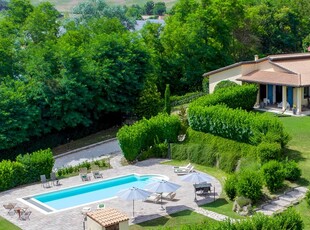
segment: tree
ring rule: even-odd
[[[165,96],[165,111],[169,116],[171,112],[171,108],[170,95],[170,88],[169,84],[166,85]]]
[[[153,14],[158,15],[164,15],[162,14],[166,13],[166,7],[165,2],[156,2],[154,5]]]
[[[29,0],[10,0],[8,6],[9,10],[6,13],[8,17],[13,23],[13,24],[17,25],[17,26],[22,24],[33,10],[33,6],[31,4]]]
[[[150,15],[154,14],[153,13],[154,7],[154,2],[152,1],[147,1],[144,6],[144,10],[145,14]]]

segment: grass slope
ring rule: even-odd
[[[14,225],[10,222],[0,216],[0,229],[7,230],[20,230],[20,228]]]

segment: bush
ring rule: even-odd
[[[205,95],[207,94],[204,92],[191,92],[184,95],[180,96],[175,95],[170,97],[171,106],[175,106],[182,105],[189,103],[196,99]]]
[[[273,160],[264,164],[261,169],[263,174],[264,179],[267,187],[271,192],[274,192],[283,186],[283,184],[285,176],[281,163],[274,160]]]
[[[206,107],[198,106],[190,106],[188,113],[188,118],[190,127],[195,130],[213,134],[219,136],[241,142],[257,145],[262,142],[265,135],[269,132],[277,133],[284,139],[281,139],[281,146],[285,145],[287,140],[287,134],[284,129],[283,125],[278,119],[267,114],[250,113],[243,110],[227,108],[225,105],[217,105],[215,106]]]
[[[263,183],[261,175],[259,171],[245,170],[244,170],[237,174],[237,176],[238,180],[236,185],[237,191],[237,195],[239,196],[243,196],[250,199],[255,203],[262,195],[262,191]]]
[[[304,228],[304,226],[303,221],[300,215],[296,210],[292,208],[289,208],[281,214],[276,217],[277,221],[277,229],[282,229],[299,230]]]
[[[273,143],[261,142],[257,147],[257,152],[261,162],[263,164],[271,160],[279,160],[281,155],[281,146],[280,144],[275,142]]]
[[[293,161],[289,161],[287,160],[283,162],[282,161],[282,166],[284,173],[285,180],[286,179],[291,181],[295,181],[299,179],[300,179],[301,175],[301,169],[299,168],[297,163]]]
[[[23,183],[23,179],[21,179],[25,177],[25,170],[24,166],[20,163],[18,162],[13,162],[9,160],[4,160],[0,162],[0,191],[3,191],[14,187],[19,185]]]
[[[181,126],[180,121],[177,116],[170,116],[166,114],[160,114],[148,120],[147,119],[143,119],[137,122],[131,126],[124,126],[118,131],[117,136],[122,150],[127,161],[131,161],[135,160],[140,153],[149,149],[149,147],[154,145],[155,140],[158,138],[158,143],[162,143],[166,141],[170,143],[176,142]]]
[[[190,128],[187,131],[187,138],[184,143],[176,144],[171,145],[172,155],[172,159],[182,160],[186,160],[203,165],[210,166],[218,166],[224,171],[229,173],[234,171],[240,157],[245,156],[256,151],[256,147],[248,144],[242,143],[212,135],[201,132],[195,131]],[[255,156],[252,158],[255,159]]]
[[[52,152],[49,148],[45,150],[41,150],[31,153],[32,154],[19,155],[16,157],[16,161],[19,162],[24,165],[25,169],[25,173],[23,176],[24,180],[25,179],[24,183],[28,183],[35,182],[40,180],[40,175],[45,175],[49,176],[52,171],[53,166],[54,164],[54,160]]]
[[[234,200],[236,196],[237,192],[236,188],[237,180],[236,176],[235,175],[231,175],[233,176],[228,177],[225,182],[224,186],[224,190],[226,194],[230,200]]]
[[[201,97],[192,102],[190,106],[200,106],[205,107],[212,106],[220,104],[224,104],[228,107],[233,109],[240,108],[248,110],[252,110],[254,105],[256,101],[257,93],[257,87],[254,85],[250,84],[248,85],[247,85],[225,88],[217,90],[215,93],[206,95],[206,96]]]
[[[308,190],[306,194],[306,197],[305,198],[308,205],[310,208],[310,190]]]
[[[240,86],[237,83],[229,80],[226,80],[222,81],[217,84],[216,85],[213,92],[214,92],[214,93],[220,89],[226,88]]]

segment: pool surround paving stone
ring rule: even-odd
[[[198,196],[198,201],[194,201],[194,187],[189,183],[181,181],[181,177],[174,173],[172,166],[160,164],[163,159],[150,159],[145,161],[139,162],[137,164],[114,168],[103,171],[103,179],[107,179],[115,177],[134,173],[141,174],[161,174],[169,177],[171,181],[181,185],[181,188],[177,190],[177,194],[174,201],[163,200],[163,205],[166,210],[160,210],[160,203],[156,203],[137,201],[135,203],[136,218],[132,218],[132,202],[123,201],[117,198],[86,205],[55,213],[46,215],[31,207],[32,213],[29,220],[25,221],[18,220],[18,215],[8,215],[4,208],[0,208],[0,215],[21,228],[27,230],[34,230],[41,229],[52,230],[56,229],[63,230],[83,229],[83,216],[81,213],[82,208],[86,206],[90,207],[94,211],[99,203],[104,203],[106,207],[112,207],[124,212],[130,217],[130,224],[142,222],[177,212],[188,209],[195,210],[200,205],[214,201],[213,195],[205,197]],[[77,185],[85,184],[90,182],[82,182],[79,176],[75,176],[61,180],[61,186],[54,186],[50,188],[43,188],[40,183],[20,187],[0,193],[0,202],[1,206],[6,203],[11,202],[18,203],[18,205],[25,205],[16,199],[35,194],[58,190]],[[222,191],[221,183],[216,178],[212,177],[211,183],[215,188],[215,198],[218,198]],[[102,179],[93,179],[90,181],[98,181]]]

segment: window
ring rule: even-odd
[[[310,87],[304,87],[304,98],[309,98],[310,96],[310,90],[309,89]]]

